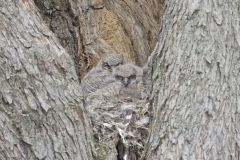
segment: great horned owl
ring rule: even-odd
[[[122,91],[122,93],[126,94],[128,96],[134,97],[138,96],[137,97],[141,96],[142,92],[144,88],[143,87],[143,82],[142,80],[143,72],[141,68],[135,65],[131,64],[125,64],[117,67],[116,68],[113,74],[116,80],[117,81],[121,82],[122,86],[123,86]]]
[[[145,101],[141,98],[141,94],[144,88],[142,80],[143,72],[141,68],[132,64],[124,64],[116,62],[114,56],[109,56],[102,59],[98,65],[88,76],[92,76],[88,81],[86,89],[90,89],[90,93],[84,97],[86,108],[91,117],[93,128],[94,137],[96,141],[96,147],[98,151],[102,151],[99,155],[107,154],[101,159],[132,159],[130,160],[138,159],[140,151],[141,152],[146,138],[147,132],[145,130],[148,124],[148,119],[144,116],[147,116],[144,111],[145,106]],[[108,145],[110,141],[113,145],[102,147]],[[138,147],[135,151],[134,147]],[[112,158],[105,158],[110,157]]]
[[[108,54],[104,55],[96,67],[91,70],[84,78],[81,85],[84,93],[84,95],[86,95],[99,89],[104,87],[109,84],[115,81],[114,77],[112,75],[112,71],[118,66],[124,63],[124,59],[122,55],[114,53],[110,53],[112,54]]]
[[[105,70],[109,70],[107,71],[111,72],[115,69],[114,68],[120,65],[124,64],[124,60],[123,55],[115,53],[111,53],[109,54],[105,54],[102,58],[100,62],[97,66],[97,67],[102,69]]]

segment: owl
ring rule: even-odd
[[[107,71],[111,72],[115,69],[114,68],[120,65],[124,64],[124,60],[123,55],[114,53],[110,53],[112,54],[105,54],[102,58],[102,59],[99,64],[101,65],[100,67],[104,70],[109,70]]]
[[[148,131],[142,131],[146,126],[147,123],[144,116],[146,116],[142,111],[145,105],[145,101],[141,98],[141,94],[144,88],[142,80],[143,76],[143,72],[141,68],[132,64],[125,64],[120,55],[117,59],[115,58],[119,56],[110,56],[103,57],[96,68],[91,71],[87,77],[91,76],[91,79],[88,79],[85,91],[89,88],[89,94],[84,97],[85,107],[91,117],[93,128],[94,137],[96,142],[96,150],[100,151],[99,156],[103,157],[100,159],[119,159],[123,160],[127,159],[132,160],[138,159],[146,139],[146,137],[143,138],[143,133],[147,135]]]
[[[122,85],[121,94],[126,94],[124,95],[137,98],[141,98],[142,93],[144,89],[142,78],[143,78],[143,72],[141,68],[135,65],[131,64],[123,64],[125,65],[118,66],[114,71],[113,75],[116,81],[121,83]]]
[[[118,66],[123,64],[124,63],[124,59],[122,55],[114,53],[110,53],[112,54],[108,54],[104,55],[96,67],[94,68],[83,78],[81,86],[82,86],[83,91],[84,95],[88,95],[90,93],[94,92],[99,89],[102,88],[115,81],[114,77],[112,75],[112,71]]]

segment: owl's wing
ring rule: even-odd
[[[115,81],[115,80],[111,75],[109,72],[101,70],[97,70],[99,71],[92,72],[83,79],[82,85],[83,91],[85,95],[96,91],[97,90],[103,88],[109,84]]]

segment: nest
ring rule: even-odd
[[[110,150],[105,152],[106,154],[110,153],[119,152],[118,146],[119,142],[123,145],[124,151],[123,156],[134,153],[137,158],[142,152],[146,142],[149,132],[149,126],[151,119],[151,114],[149,111],[149,104],[144,100],[140,98],[132,97],[125,94],[125,95],[114,96],[106,100],[104,97],[100,97],[95,95],[88,99],[92,101],[87,107],[88,110],[92,119],[94,135],[97,146],[97,150],[101,150],[101,153],[103,153],[101,144],[110,144],[110,149],[105,146],[105,150]]]

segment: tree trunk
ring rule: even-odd
[[[1,30],[0,43],[0,82],[1,86],[0,91],[0,160],[6,160],[14,159],[21,160],[40,159],[51,160],[56,159],[61,160],[72,159],[74,160],[79,159],[83,160],[92,159],[94,151],[91,134],[91,127],[83,108],[81,91],[73,62],[70,57],[62,47],[44,23],[36,9],[32,0],[27,1],[23,0],[15,1],[8,0],[0,2],[0,26]]]
[[[149,56],[157,41],[158,36],[160,29],[159,25],[161,16],[163,11],[162,8],[163,0],[139,0],[141,1],[125,0],[120,1],[118,0],[93,0],[91,1],[98,5],[99,1],[103,1],[102,5],[106,8],[101,9],[93,10],[95,20],[97,23],[97,30],[98,36],[105,40],[109,44],[118,52],[123,54],[123,55],[127,53],[127,58],[130,62],[141,66],[145,65]],[[113,24],[116,18],[117,20],[117,24],[119,27]]]
[[[83,78],[84,76],[91,68],[96,66],[102,55],[114,52],[122,54],[127,62],[133,63],[142,66],[146,63],[148,55],[150,55],[151,51],[155,45],[160,29],[159,25],[161,16],[163,11],[162,8],[163,0],[143,0],[139,1],[127,0],[122,1],[116,0],[34,0],[34,1],[39,9],[46,24],[57,37],[62,45],[74,59],[77,72],[80,78]]]
[[[240,4],[238,0],[229,1],[225,0],[220,1],[216,0],[211,1],[207,0],[182,1],[168,0],[165,5],[166,9],[162,21],[162,31],[160,34],[159,44],[153,62],[152,86],[151,99],[153,106],[154,116],[151,133],[146,148],[144,158],[150,160],[164,159],[179,160],[192,160],[196,159],[213,160],[217,159],[221,160],[240,159],[240,99],[240,66],[239,62],[240,56]]]

